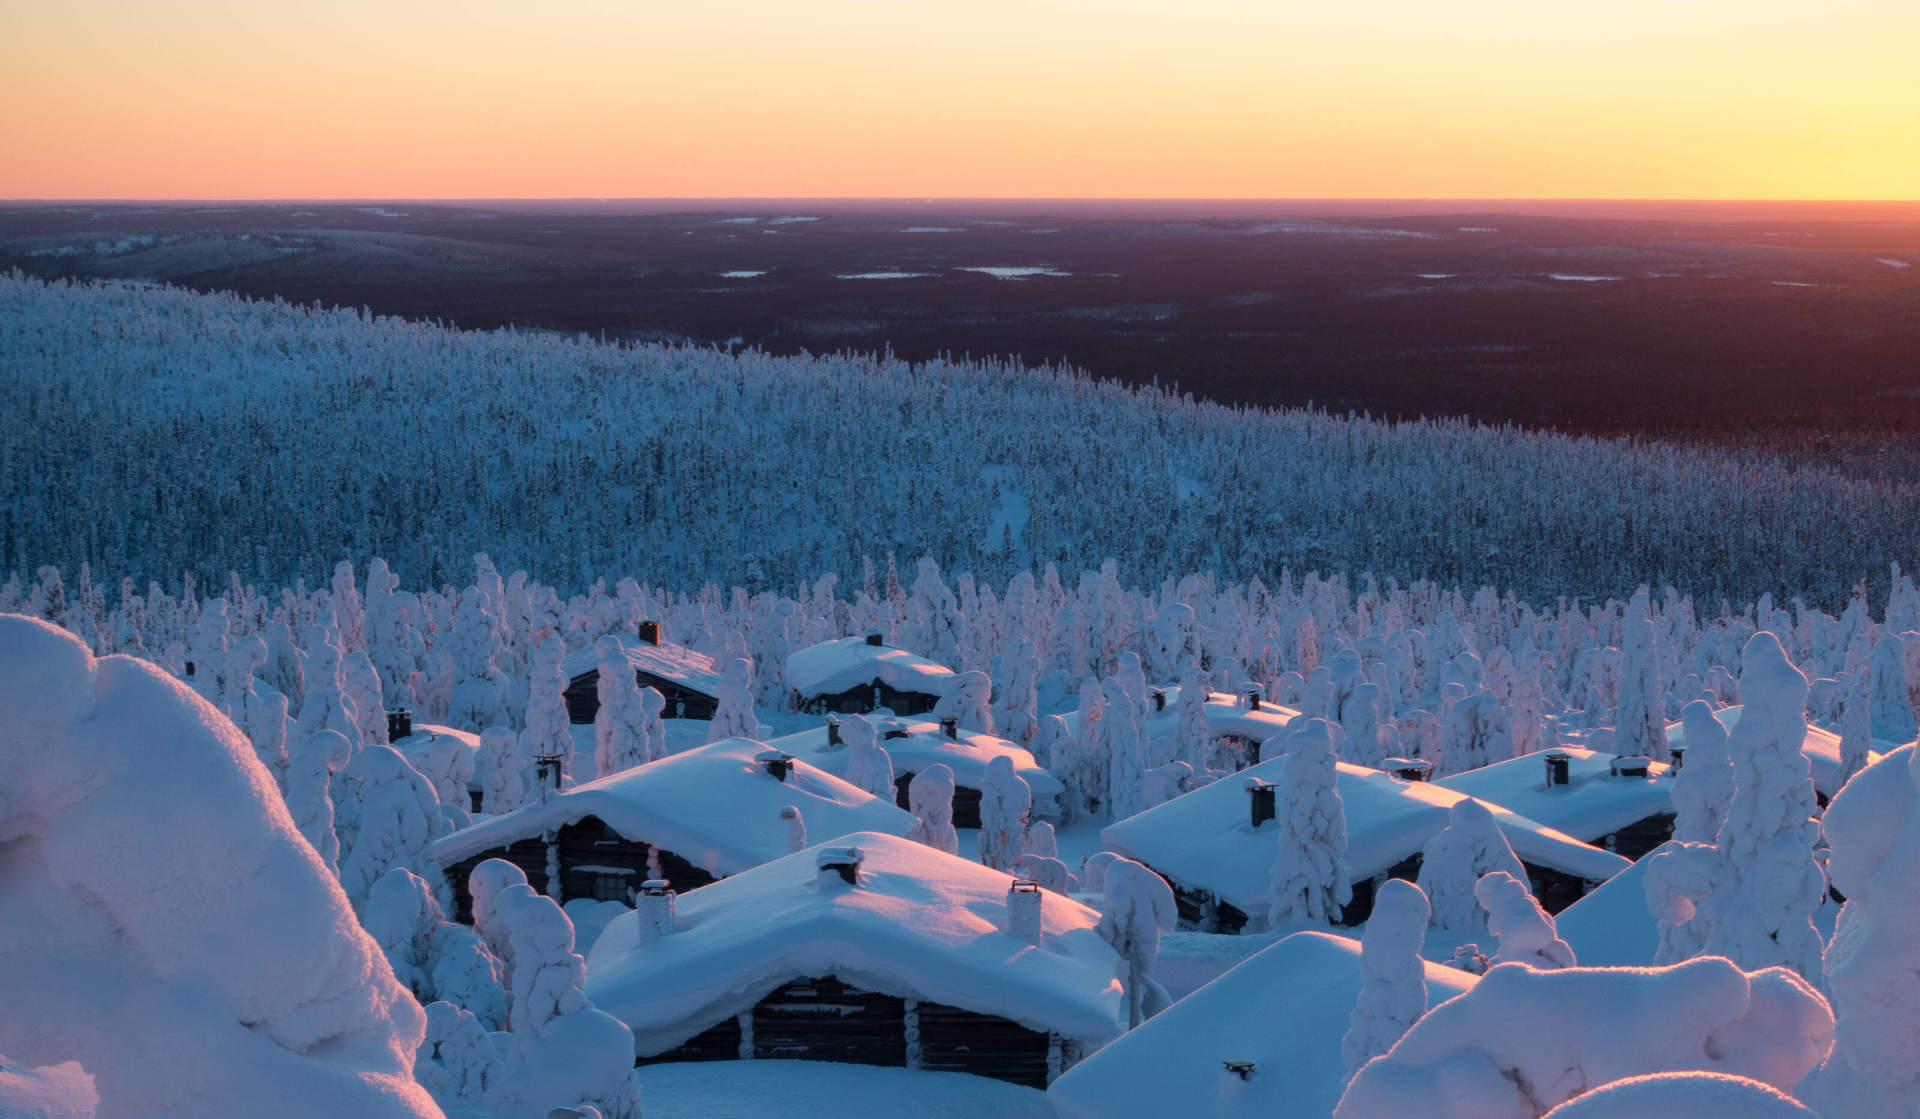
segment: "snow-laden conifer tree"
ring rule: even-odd
[[[1872,716],[1874,711],[1866,672],[1855,672],[1848,684],[1844,699],[1839,749],[1840,757],[1840,773],[1835,785],[1842,786],[1868,764],[1874,736]],[[1905,699],[1904,688],[1900,699]]]
[[[367,651],[383,685],[383,710],[405,709],[419,711],[420,704],[412,686],[418,669],[417,655],[424,647],[414,631],[414,619],[420,609],[416,596],[399,590],[400,580],[383,559],[375,558],[369,562],[364,610]]]
[[[1172,761],[1164,765],[1147,770],[1143,776],[1143,811],[1159,806],[1184,794],[1193,788],[1194,769],[1185,761]]]
[[[1443,720],[1441,730],[1440,760],[1435,765],[1435,776],[1451,776],[1514,757],[1511,726],[1505,711],[1490,694],[1482,692],[1467,697],[1454,704]]]
[[[1023,635],[1016,635],[1017,639],[1001,654],[994,690],[995,697],[992,714],[992,724],[1000,735],[1023,747],[1032,748],[1039,730],[1039,718],[1037,714],[1037,687],[1039,676],[1038,652],[1033,642]]]
[[[1099,722],[1101,747],[1105,756],[1107,782],[1103,805],[1111,819],[1119,821],[1144,810],[1145,735],[1138,707],[1117,677],[1109,677],[1102,686],[1105,700],[1102,718]]]
[[[934,714],[937,719],[956,718],[959,730],[992,734],[994,730],[993,718],[990,710],[991,678],[983,671],[965,671],[955,675],[947,685],[947,691],[936,706]]]
[[[425,1003],[437,997],[432,984],[432,936],[446,923],[445,914],[427,881],[402,866],[394,866],[372,885],[361,909],[361,923],[383,951],[397,978]]]
[[[230,627],[227,601],[221,598],[213,598],[202,604],[199,620],[189,647],[189,658],[195,669],[189,682],[200,695],[216,707],[222,707],[227,696],[224,681],[227,668]]]
[[[1103,900],[1096,932],[1120,954],[1119,976],[1126,993],[1129,1029],[1137,1026],[1168,1004],[1167,994],[1153,978],[1161,935],[1176,928],[1178,914],[1174,894],[1163,878],[1139,862],[1117,857],[1107,862],[1100,878]]]
[[[564,694],[567,684],[562,665],[566,654],[565,641],[555,634],[533,650],[530,660],[525,721],[521,751],[528,758],[551,756],[561,758],[562,785],[570,784],[575,763],[569,717]]]
[[[906,603],[908,625],[900,638],[903,647],[957,671],[961,666],[959,647],[963,621],[956,598],[943,581],[938,563],[929,556],[918,559],[911,595]]]
[[[343,656],[340,669],[341,692],[353,714],[360,748],[388,744],[388,738],[383,685],[370,657],[365,651],[354,651]]]
[[[275,777],[276,782],[285,788],[289,723],[287,698],[279,693],[255,684],[255,670],[268,660],[267,642],[257,636],[246,636],[230,644],[226,680],[229,691],[228,715],[250,740],[256,755]]]
[[[979,852],[981,863],[995,869],[1010,871],[1016,858],[1021,854],[1031,806],[1031,789],[1027,782],[1015,772],[1010,758],[1000,754],[989,761],[981,788]]]
[[[936,763],[914,774],[909,783],[909,808],[916,820],[908,838],[950,854],[958,854],[958,836],[952,822],[952,800],[956,786],[952,770],[946,765]]]
[[[1727,751],[1727,733],[1707,701],[1693,700],[1682,709],[1681,718],[1686,747],[1679,773],[1675,774],[1672,794],[1676,813],[1674,839],[1685,842],[1711,844],[1716,840],[1727,804],[1732,795],[1733,769]]]
[[[1213,760],[1213,737],[1208,728],[1205,705],[1210,695],[1207,676],[1195,666],[1181,681],[1176,714],[1176,723],[1170,760],[1186,762],[1196,773],[1205,773]]]
[[[342,560],[335,565],[331,583],[331,596],[336,621],[340,631],[340,644],[343,655],[365,649],[363,603],[356,586],[354,567],[350,561]]]
[[[718,687],[718,701],[714,717],[708,726],[708,743],[731,738],[759,738],[761,732],[753,708],[753,665],[746,658],[734,658],[727,663]]]
[[[500,963],[500,979],[511,990],[512,959],[510,941],[510,924],[497,913],[495,903],[500,894],[511,886],[529,884],[525,874],[517,865],[503,859],[491,858],[478,863],[469,873],[468,880],[473,927],[490,954]],[[507,1028],[510,1023],[504,1022],[498,1028]]]
[[[1482,875],[1501,870],[1521,881],[1526,881],[1525,869],[1511,848],[1485,804],[1470,798],[1455,803],[1449,811],[1449,824],[1424,846],[1417,884],[1430,901],[1433,927],[1451,933],[1459,944],[1473,943],[1486,944],[1487,925],[1474,891]]]
[[[1620,682],[1614,749],[1615,754],[1646,756],[1663,763],[1670,760],[1664,705],[1666,690],[1657,656],[1649,593],[1642,590],[1633,596],[1623,624],[1622,677]]]
[[[455,675],[448,718],[454,726],[473,731],[509,724],[509,682],[499,665],[504,642],[498,620],[486,610],[483,596],[477,587],[469,587],[459,604],[452,640]]]
[[[1526,883],[1506,871],[1493,871],[1482,876],[1475,887],[1475,896],[1484,913],[1488,929],[1500,946],[1492,964],[1519,962],[1538,968],[1574,967],[1576,961],[1572,948],[1558,936],[1556,922],[1537,902]]]
[[[1023,853],[1050,858],[1057,858],[1059,854],[1055,830],[1052,824],[1044,820],[1034,820],[1028,827],[1022,841]]]
[[[340,845],[335,829],[331,786],[335,775],[344,770],[354,752],[352,743],[342,732],[329,728],[310,734],[289,760],[286,785],[286,798],[288,810],[301,834],[315,850],[329,871],[337,875]]]
[[[508,998],[503,983],[505,968],[474,928],[466,925],[445,922],[432,935],[429,947],[429,979],[436,997],[450,1001],[475,1015],[488,1030],[504,1030],[508,1024]]]
[[[444,879],[428,848],[440,827],[439,805],[430,783],[389,746],[371,746],[357,752],[342,773],[340,784],[345,788],[336,825],[342,836],[341,885],[357,912],[363,912],[375,883],[391,869],[402,867],[436,884],[436,893],[444,893]]]
[[[1362,940],[1360,966],[1362,985],[1341,1045],[1343,1061],[1351,1074],[1389,1049],[1427,1011],[1428,997],[1422,948],[1430,917],[1429,901],[1414,883],[1390,878],[1379,886]]]
[[[1888,744],[1900,744],[1916,740],[1915,710],[1910,698],[1911,683],[1908,678],[1903,642],[1889,632],[1874,644],[1867,669],[1871,693],[1872,737]]]
[[[1276,930],[1298,922],[1321,924],[1336,921],[1342,908],[1352,899],[1346,860],[1347,836],[1344,809],[1337,785],[1337,760],[1331,727],[1324,719],[1302,720],[1288,731],[1277,815],[1276,855],[1270,872],[1268,926]]]
[[[450,1117],[480,1114],[485,1106],[485,1098],[497,1064],[494,1040],[489,1033],[489,1026],[463,1006],[444,1000],[426,1005],[427,1030],[415,1060],[415,1077]]]
[[[521,752],[519,736],[506,727],[488,727],[480,735],[482,810],[489,815],[514,811],[537,798],[528,758]]]
[[[1058,740],[1053,752],[1052,771],[1063,783],[1062,810],[1064,821],[1072,823],[1097,817],[1097,809],[1107,798],[1108,775],[1111,765],[1104,743],[1108,704],[1105,691],[1096,679],[1088,677],[1082,681],[1072,738]]]
[[[840,725],[842,738],[850,752],[843,776],[847,782],[868,793],[890,803],[897,797],[894,772],[890,756],[880,745],[878,735],[871,721],[857,713],[843,716]]]
[[[421,667],[413,677],[412,688],[416,701],[416,716],[421,722],[445,723],[451,720],[452,701],[455,684],[455,659],[443,649],[436,648],[426,653],[421,659]]]
[[[1910,746],[1895,751],[1854,778],[1829,804],[1823,822],[1831,850],[1827,869],[1835,887],[1847,897],[1824,955],[1824,975],[1837,1018],[1834,1050],[1808,1086],[1804,1097],[1827,1115],[1877,1119],[1903,1119],[1920,1113],[1920,992],[1913,979],[1920,971],[1920,943],[1913,934],[1920,925],[1920,760],[1920,753]]]
[[[656,725],[659,711],[664,709],[664,697],[650,719],[643,705],[636,677],[617,638],[603,635],[595,644],[598,671],[597,694],[599,705],[595,716],[596,776],[602,777],[644,764],[664,754],[664,728],[658,729],[659,749],[656,754]]]
[[[1358,683],[1342,706],[1341,716],[1343,760],[1371,768],[1377,767],[1386,755],[1382,753],[1380,732],[1382,696],[1380,687],[1372,683]]]

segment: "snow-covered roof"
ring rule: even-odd
[[[1659,943],[1658,924],[1650,912],[1645,894],[1647,858],[1643,858],[1565,909],[1555,919],[1559,936],[1572,948],[1580,966],[1653,966]]]
[[[1068,1070],[1049,1088],[1049,1098],[1067,1119],[1154,1119],[1183,1114],[1259,1115],[1279,1119],[1326,1119],[1338,1101],[1347,1075],[1340,1048],[1361,985],[1359,941],[1325,933],[1301,932],[1268,947]],[[1429,962],[1425,967],[1430,1006],[1470,989],[1476,976]],[[1226,1061],[1250,1061],[1254,1067],[1245,1081],[1225,1069]]]
[[[1544,753],[1531,754],[1441,779],[1435,783],[1490,803],[1497,804],[1589,843],[1653,815],[1673,812],[1671,792],[1673,783],[1666,765],[1653,763],[1648,777],[1612,776],[1613,754],[1565,746],[1558,751],[1568,757],[1569,784],[1547,786]]]
[[[947,667],[897,647],[868,645],[864,637],[855,636],[824,642],[790,654],[784,673],[788,687],[803,697],[830,695],[877,680],[896,690],[943,696],[954,673]]]
[[[1146,863],[1184,886],[1201,888],[1251,914],[1265,912],[1276,833],[1273,822],[1251,829],[1247,777],[1283,786],[1285,757],[1269,760],[1103,829],[1102,838],[1112,850]],[[1417,852],[1448,823],[1449,809],[1467,795],[1437,784],[1407,781],[1372,769],[1339,762],[1336,782],[1343,801],[1348,837],[1347,863],[1354,880],[1382,873]],[[1628,861],[1491,802],[1488,807],[1519,859],[1593,881],[1604,881],[1629,865]]]
[[[711,658],[684,646],[644,642],[634,637],[621,635],[619,641],[628,661],[635,669],[682,686],[691,691],[712,697],[718,697],[720,676]],[[597,649],[593,643],[570,650],[562,662],[562,674],[569,681],[596,670],[599,664]]]
[[[1815,788],[1822,796],[1830,798],[1837,793],[1841,784],[1840,738],[1836,734],[1809,724],[1803,742],[1802,751],[1808,759]],[[1729,732],[1739,720],[1743,707],[1738,705],[1717,709],[1713,714]],[[1685,746],[1684,724],[1676,722],[1668,725],[1667,734],[1670,743]],[[1869,762],[1878,760],[1881,751],[1869,750]]]
[[[783,782],[754,759],[769,747],[755,740],[734,738],[672,756],[549,796],[545,801],[486,820],[436,840],[431,850],[442,866],[574,823],[592,815],[629,840],[661,846],[716,876],[734,875],[788,853],[787,824],[778,814],[787,805],[798,807],[810,834],[834,835],[859,829],[905,835],[913,825],[913,816],[803,761],[795,761]]]
[[[877,744],[887,751],[896,774],[916,773],[936,763],[946,765],[954,772],[956,785],[981,789],[988,764],[996,757],[1009,757],[1017,774],[1028,782],[1037,804],[1051,804],[1064,789],[1060,781],[1039,765],[1031,752],[1002,737],[973,731],[959,730],[957,739],[947,739],[937,721],[901,720],[896,720],[907,733],[906,738],[882,738]],[[768,745],[799,757],[836,776],[843,775],[851,751],[844,745],[829,745],[827,728],[823,726],[770,740]]]
[[[586,992],[596,1005],[632,1027],[641,1056],[658,1054],[755,1005],[763,996],[797,978],[832,975],[857,988],[952,1006],[1080,1040],[1104,1039],[1119,1031],[1123,1006],[1114,951],[1094,930],[1099,914],[1057,893],[1042,896],[1042,944],[1037,949],[1007,930],[1010,875],[891,834],[864,832],[834,839],[830,847],[858,846],[863,856],[855,886],[817,869],[817,846],[779,859],[677,898],[676,931],[640,942],[637,913],[622,914],[609,924],[588,958]]]
[[[1204,707],[1209,733],[1216,737],[1232,735],[1263,743],[1279,734],[1300,712],[1265,700],[1257,711],[1246,706],[1242,697],[1227,693],[1210,693]],[[1177,687],[1157,689],[1167,697],[1164,711],[1150,711],[1144,722],[1149,739],[1171,736],[1175,733],[1179,721],[1178,699],[1181,689]],[[1063,716],[1070,730],[1078,731],[1076,711]]]

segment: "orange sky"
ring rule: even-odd
[[[493,0],[0,0],[0,198],[861,197],[1578,197],[1920,199],[1920,0],[1159,0],[940,0],[556,0],[535,4]]]

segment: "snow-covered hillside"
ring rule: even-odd
[[[898,551],[1001,580],[1018,567],[1086,568],[1109,556],[1148,582],[1199,569],[1230,579],[1312,568],[1511,587],[1528,596],[1623,594],[1651,579],[1703,596],[1805,595],[1830,607],[1859,578],[1882,579],[1897,543],[1884,526],[1920,521],[1920,492],[1657,445],[1585,440],[1451,422],[1391,424],[1305,412],[1250,412],[1092,380],[1071,371],[979,362],[908,363],[864,354],[790,358],[656,347],[627,348],[547,335],[469,333],[359,314],[137,286],[75,287],[0,276],[0,381],[9,387],[0,454],[9,486],[0,508],[0,570],[85,561],[169,581],[184,570],[287,581],[343,554],[380,554],[431,586],[462,577],[466,555],[486,549],[546,580],[576,587],[612,570],[689,588],[709,579],[779,587]]]

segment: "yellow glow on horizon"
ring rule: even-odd
[[[227,0],[0,0],[0,198],[863,197],[1338,197],[1920,199],[1920,4],[1909,0],[1618,0],[1586,4],[1511,0],[1354,0],[1341,4],[1243,0],[914,3],[910,0],[706,0],[699,2],[408,0],[244,4]]]

